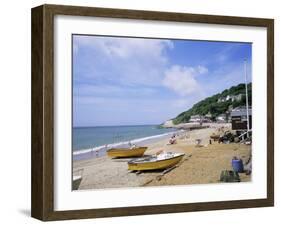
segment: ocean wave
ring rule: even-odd
[[[177,130],[179,131],[175,131],[167,133],[156,135],[151,136],[147,137],[139,138],[132,140],[125,141],[116,143],[109,144],[87,149],[78,150],[73,152],[73,156],[77,156],[90,153],[93,152],[97,152],[104,151],[104,152],[108,149],[113,148],[120,147],[124,146],[129,147],[129,143],[138,145],[138,144],[156,140],[176,133],[182,132],[184,130]]]

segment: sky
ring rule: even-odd
[[[247,78],[250,83],[252,79],[251,70],[252,47],[250,43],[221,42],[207,41],[179,40],[134,38],[99,36],[73,35],[72,43],[73,47],[73,123],[73,127],[94,126],[129,125],[141,125],[160,124],[167,120],[175,117],[182,112],[187,110],[200,100],[220,92],[234,85],[245,82],[244,73],[244,61],[247,60]]]

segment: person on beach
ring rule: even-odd
[[[175,135],[172,135],[171,139],[170,137],[169,143],[170,145],[175,144],[176,144],[176,139]]]

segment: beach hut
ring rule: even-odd
[[[252,110],[250,106],[248,110],[249,124],[249,128],[247,128],[247,110],[245,106],[243,107],[239,107],[232,110],[231,113],[232,130],[244,131],[249,129],[250,131],[252,128]]]

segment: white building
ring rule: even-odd
[[[222,97],[218,99],[217,103],[225,102],[231,100],[231,102],[238,101],[240,101],[242,99],[243,95],[244,94],[240,94],[236,95],[227,95],[226,97]]]
[[[202,116],[200,115],[192,115],[190,118],[189,122],[201,122],[202,118]]]
[[[217,116],[216,119],[217,122],[226,122],[227,119],[226,114],[221,114]]]

